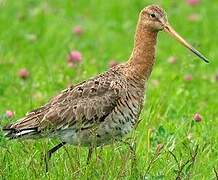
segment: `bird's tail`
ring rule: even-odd
[[[5,127],[3,128],[4,136],[10,139],[25,138],[30,138],[40,133],[39,132],[37,129],[39,128],[32,128],[18,129],[7,127]]]
[[[41,135],[40,123],[42,120],[46,111],[45,109],[41,108],[39,108],[29,113],[24,117],[20,119],[14,123],[4,126],[2,130],[3,130],[5,137],[10,138],[8,139],[26,138],[37,138]]]

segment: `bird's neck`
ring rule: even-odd
[[[132,53],[129,59],[128,63],[131,67],[133,73],[137,75],[142,77],[147,80],[149,77],[151,73],[153,65],[155,61],[155,52],[157,36],[157,31],[154,31],[150,29],[145,28],[139,19],[135,35],[135,39],[134,46]]]

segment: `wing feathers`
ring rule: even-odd
[[[41,133],[48,130],[52,131],[64,128],[73,127],[81,129],[82,128],[89,128],[96,125],[105,120],[108,115],[115,107],[119,98],[120,98],[122,93],[126,91],[125,86],[126,82],[123,82],[121,75],[113,71],[109,71],[102,75],[100,75],[93,79],[81,83],[74,87],[71,87],[66,90],[62,91],[62,93],[53,98],[50,102],[43,106],[28,113],[27,116],[19,120],[15,123],[3,129],[6,131],[6,136],[13,138],[30,135],[34,135],[40,132]]]

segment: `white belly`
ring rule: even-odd
[[[116,106],[113,111],[107,116],[103,122],[97,122],[92,127],[85,129],[76,131],[75,128],[70,128],[62,130],[60,130],[57,134],[63,142],[64,142],[75,145],[88,146],[94,145],[98,146],[111,143],[113,141],[121,138],[130,132],[135,126],[135,122],[136,124],[140,111],[141,105],[141,101],[137,101],[133,106],[132,102],[128,102],[128,106],[122,106],[122,108],[118,108]]]

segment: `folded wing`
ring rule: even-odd
[[[87,129],[97,125],[101,122],[105,120],[106,118],[112,111],[116,106],[118,100],[126,90],[124,81],[117,72],[109,71],[104,74],[100,75],[95,78],[88,80],[75,86],[70,87],[58,95],[53,98],[50,102],[43,106],[30,112],[24,117],[17,121],[16,123],[8,125],[3,128],[7,137],[12,138],[27,137],[32,138],[42,136],[42,137],[49,133],[63,129],[71,127],[77,129]]]

